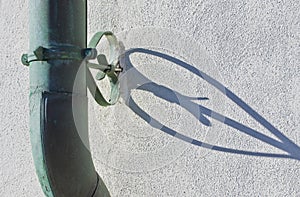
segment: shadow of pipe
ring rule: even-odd
[[[176,58],[163,53],[142,48],[133,48],[125,52],[122,65],[125,65],[124,71],[125,75],[130,72],[131,75],[125,79],[125,87],[121,88],[122,96],[129,108],[149,124],[154,127],[168,134],[191,144],[214,150],[223,152],[247,155],[268,157],[285,158],[300,160],[300,148],[264,118],[231,91],[219,82],[203,72],[188,64]],[[288,153],[289,154],[279,154],[256,152],[234,149],[208,144],[181,134],[162,124],[144,111],[136,104],[130,95],[131,89],[136,89],[151,92],[158,97],[169,102],[175,103],[186,109],[202,123],[207,126],[211,126],[211,123],[207,117],[209,117],[225,124],[261,141],[273,146]],[[166,87],[153,82],[140,73],[131,63],[130,55],[134,53],[142,53],[162,58],[171,62],[191,72],[200,77],[217,89],[241,108],[278,138],[280,140],[276,140],[236,121],[196,103],[192,100],[204,100],[209,98],[195,97],[188,97]],[[121,85],[124,84],[121,76]]]

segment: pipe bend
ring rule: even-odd
[[[100,197],[109,196],[109,193],[104,183],[95,170],[88,144],[84,143],[83,137],[88,137],[86,128],[79,131],[78,126],[82,129],[86,125],[77,125],[87,122],[84,120],[80,123],[74,121],[72,107],[72,102],[81,103],[76,110],[81,111],[82,118],[87,117],[87,110],[85,107],[87,102],[87,98],[78,95],[57,93],[43,92],[42,95],[40,112],[41,120],[41,132],[36,136],[31,137],[40,138],[42,152],[37,154],[43,154],[43,165],[39,165],[40,161],[38,161],[36,167],[40,172],[38,173],[44,192],[47,196],[70,197]],[[38,144],[33,143],[34,147],[39,148]],[[34,152],[40,150],[33,150]]]

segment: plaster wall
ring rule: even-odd
[[[233,92],[295,144],[300,145],[300,102],[300,28],[299,1],[242,1],[192,0],[188,1],[154,0],[145,1],[135,0],[101,0],[88,0],[88,32],[89,38],[98,30],[108,30],[115,32],[126,48],[142,47],[160,51],[187,62],[217,80]],[[112,196],[274,196],[300,196],[300,160],[226,153],[192,145],[166,134],[144,121],[125,105],[125,101],[121,99],[117,106],[109,108],[100,108],[90,99],[90,142],[96,168],[106,184]],[[0,132],[1,169],[0,174],[0,197],[21,196],[43,196],[36,175],[32,159],[29,132],[29,72],[28,68],[21,65],[20,57],[28,48],[28,0],[6,1],[0,0],[0,44],[1,48],[0,59]],[[148,92],[133,90],[132,94],[138,105],[160,123],[168,126],[182,134],[219,146],[256,152],[283,154],[287,153],[226,125],[213,120],[211,127],[204,126],[183,107],[159,98]],[[137,69],[151,80],[186,96],[208,96],[210,100],[197,102],[275,139],[275,136],[229,99],[197,76],[176,65],[156,57],[141,55],[133,55],[133,63]],[[105,93],[106,84],[102,85]]]

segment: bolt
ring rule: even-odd
[[[28,66],[29,66],[28,58],[28,54],[23,54],[21,58],[21,61],[23,65]]]
[[[97,56],[97,50],[94,48],[86,48],[88,49],[84,49],[84,54],[85,58],[90,59],[95,59]]]

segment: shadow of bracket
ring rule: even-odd
[[[126,51],[124,55],[125,73],[129,71],[134,71],[134,78],[141,78],[148,82],[143,84],[133,84],[132,88],[128,88],[129,95],[125,98],[127,106],[150,125],[157,128],[166,133],[179,139],[195,145],[214,150],[223,152],[247,155],[268,157],[285,158],[300,160],[300,147],[293,142],[264,118],[254,110],[235,94],[219,82],[203,72],[197,69],[191,65],[176,58],[160,52],[142,48],[134,48]],[[207,126],[212,125],[207,117],[209,117],[225,124],[261,141],[273,146],[288,153],[289,154],[279,154],[259,152],[248,151],[229,148],[213,145],[194,139],[179,133],[172,129],[160,123],[140,108],[130,95],[130,90],[136,88],[145,91],[151,92],[158,97],[172,103],[176,103],[187,110],[193,115],[203,124]],[[194,102],[191,100],[202,100],[208,98],[194,98],[185,96],[165,86],[159,85],[142,75],[131,63],[130,55],[134,53],[142,53],[162,58],[183,68],[203,79],[231,100],[279,139],[279,140],[274,139],[221,114]],[[194,114],[196,113],[180,103],[179,100],[184,100],[186,104],[195,108],[199,109],[200,114]],[[159,128],[154,125],[163,125]],[[158,124],[153,124],[154,121]]]

